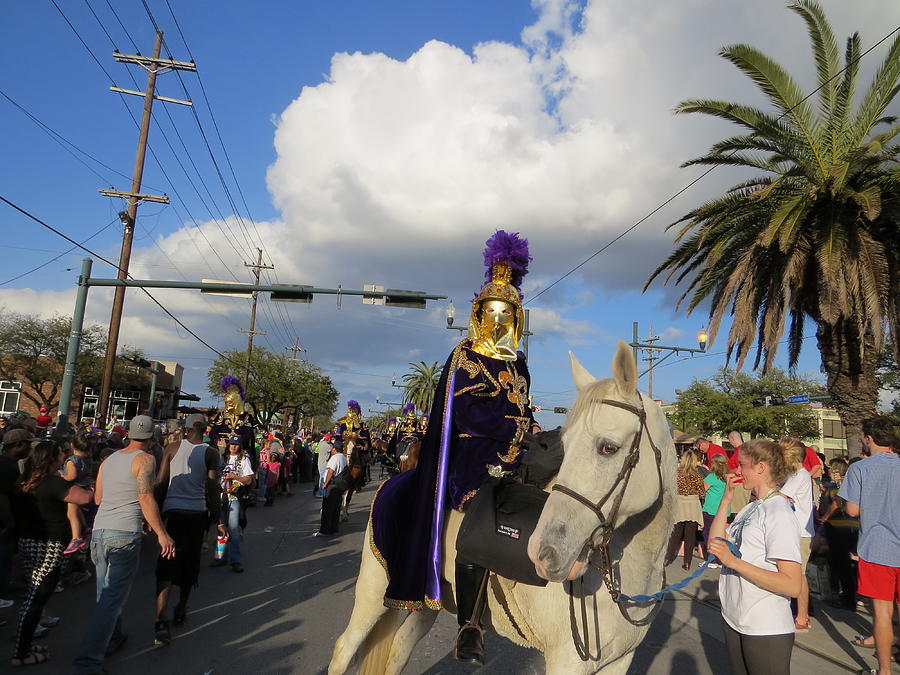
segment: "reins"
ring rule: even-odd
[[[599,521],[599,526],[592,532],[583,549],[589,551],[586,562],[599,571],[612,600],[618,606],[624,618],[633,625],[645,625],[650,622],[660,608],[660,599],[653,597],[656,606],[644,619],[634,620],[629,616],[621,602],[626,599],[613,576],[612,561],[608,547],[614,533],[618,512],[634,470],[640,458],[640,447],[645,431],[649,443],[654,452],[658,479],[659,493],[663,491],[661,468],[662,453],[653,440],[646,423],[646,412],[644,408],[610,399],[602,399],[599,405],[610,405],[633,413],[638,417],[640,425],[620,470],[608,491],[597,502],[593,502],[567,486],[557,483],[551,489],[567,496],[589,509]],[[593,660],[597,661],[601,658],[599,624],[594,603],[594,620],[596,632],[597,656],[590,655],[590,637],[587,622],[587,613],[583,577],[581,581],[581,606],[583,642],[580,636],[574,609],[574,585],[572,581],[568,581],[571,632],[576,651],[582,661]],[[607,517],[602,510],[611,497],[613,501]],[[599,564],[591,554],[597,554],[600,559]],[[620,484],[622,488],[613,496]]]

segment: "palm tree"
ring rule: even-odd
[[[409,363],[413,371],[403,375],[404,386],[403,397],[404,403],[413,402],[418,410],[430,412],[435,392],[443,367],[436,362],[429,364],[421,361],[417,363]]]
[[[812,44],[818,80],[818,108],[814,108],[785,69],[761,52],[747,45],[726,46],[719,53],[745,73],[773,104],[772,112],[741,104],[707,99],[684,101],[675,113],[700,113],[726,119],[750,131],[715,143],[707,154],[683,164],[746,167],[763,172],[686,214],[670,227],[680,226],[673,251],[651,276],[644,290],[665,271],[665,282],[689,280],[678,304],[688,299],[688,313],[708,298],[710,302],[710,342],[727,311],[733,318],[726,349],[739,368],[756,345],[754,366],[769,370],[786,330],[790,366],[795,367],[804,337],[804,320],[813,321],[828,388],[846,427],[851,455],[861,452],[861,421],[875,411],[877,400],[875,365],[887,331],[897,347],[900,328],[900,172],[896,166],[900,145],[893,143],[900,126],[883,114],[900,89],[900,36],[895,38],[870,87],[853,107],[861,46],[858,33],[848,38],[842,68],[831,26],[818,3],[801,0],[788,7],[804,19]]]

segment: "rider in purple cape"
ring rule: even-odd
[[[404,609],[441,609],[442,534],[449,509],[464,510],[466,504],[488,477],[500,477],[514,470],[520,462],[520,442],[533,421],[528,398],[530,379],[524,355],[517,350],[525,322],[519,285],[530,261],[526,240],[500,230],[487,241],[485,252],[487,280],[473,302],[467,337],[458,344],[447,359],[439,381],[416,468],[393,477],[382,485],[372,505],[372,551],[387,570],[389,583],[384,602],[388,607]],[[485,569],[456,558],[456,601],[460,628],[455,653],[458,660],[483,663],[483,642],[479,616],[473,616],[478,592],[486,573]]]

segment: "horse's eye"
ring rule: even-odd
[[[606,439],[601,439],[596,442],[596,449],[599,455],[608,455],[616,453],[619,449],[619,446]]]

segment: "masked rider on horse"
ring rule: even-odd
[[[519,343],[523,331],[524,315],[519,287],[530,259],[526,240],[500,230],[487,241],[484,256],[486,281],[472,304],[468,336],[455,347],[442,370],[416,468],[389,479],[375,497],[372,513],[372,551],[388,572],[389,583],[384,600],[387,607],[409,610],[443,608],[441,582],[443,529],[449,508],[462,511],[487,478],[507,475],[521,463],[520,442],[533,422],[529,401],[530,376]],[[460,660],[482,665],[484,658],[483,633],[476,607],[478,595],[486,580],[487,570],[457,557],[455,568],[457,617],[460,627],[454,657]]]

